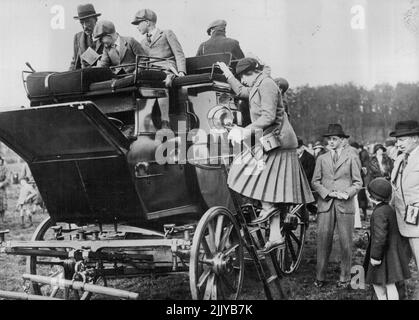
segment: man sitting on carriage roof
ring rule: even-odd
[[[156,27],[157,17],[156,13],[149,9],[142,9],[137,12],[132,23],[132,24],[137,26],[138,30],[142,35],[147,35],[141,43],[150,57],[164,59],[161,61],[154,61],[151,65],[163,68],[167,75],[165,82],[167,87],[170,87],[173,80],[176,76],[180,77],[186,75],[186,59],[182,47],[173,31],[171,30],[161,30]],[[162,128],[170,128],[169,123],[169,98],[159,98],[158,101],[161,113]],[[149,99],[147,103],[154,105],[155,100]]]
[[[98,64],[99,67],[106,67],[123,65],[128,64],[132,64],[130,65],[115,69],[114,73],[119,73],[122,71],[126,73],[130,73],[134,72],[135,68],[136,56],[144,56],[145,52],[141,44],[131,37],[124,37],[119,35],[116,31],[114,24],[110,21],[98,21],[94,30],[94,38],[103,43],[104,49],[102,57]]]

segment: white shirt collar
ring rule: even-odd
[[[419,146],[418,146],[410,152],[409,157],[416,154],[418,151],[419,150]]]
[[[115,42],[115,48],[119,51],[121,47],[122,43],[121,38],[118,34],[118,36]]]
[[[151,35],[151,40],[152,40],[154,39],[157,32],[158,32],[158,28],[155,28],[147,33],[150,35]]]

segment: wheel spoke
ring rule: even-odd
[[[214,280],[215,274],[213,273],[211,273],[206,284],[206,287],[204,295],[203,300],[209,300],[211,297],[212,296],[212,292],[214,284]]]
[[[296,235],[291,231],[290,230],[289,234],[291,237],[291,239],[292,237],[297,244],[299,249],[301,247],[301,243],[300,239],[298,239]]]
[[[203,237],[201,243],[206,255],[207,255],[208,258],[212,258],[213,256],[210,248],[206,239],[206,237]]]
[[[218,250],[219,246],[221,239],[223,227],[224,217],[224,215],[219,215],[217,219],[216,227],[215,232],[215,245]]]
[[[198,285],[197,283],[198,290],[201,290],[203,285],[204,285],[211,273],[211,269],[207,269],[209,270],[204,271],[200,277],[199,280]]]
[[[239,244],[236,244],[230,248],[226,251],[225,250],[224,255],[229,256],[233,251],[239,247]]]
[[[212,287],[211,298],[209,299],[213,300],[217,300],[218,296],[218,285],[217,276],[214,274],[213,286]]]
[[[211,253],[215,254],[216,253],[215,238],[215,234],[214,227],[212,223],[212,221],[211,220],[208,224],[208,230],[209,232],[208,237],[208,241],[209,247],[211,251]]]
[[[288,246],[292,257],[292,261],[297,261],[297,257],[294,249],[292,245],[292,242],[289,236],[286,236],[286,241],[288,242]]]
[[[218,248],[219,251],[223,250],[226,245],[228,239],[229,239],[231,232],[232,231],[234,227],[233,224],[231,224],[226,228],[225,232],[222,237],[220,242]]]

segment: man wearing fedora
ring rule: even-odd
[[[317,262],[315,287],[323,287],[327,278],[325,278],[328,260],[332,249],[334,230],[337,226],[341,250],[341,269],[340,278],[336,285],[339,287],[349,287],[351,275],[350,273],[352,256],[352,238],[354,226],[354,215],[355,209],[353,197],[358,193],[362,186],[359,162],[349,148],[345,148],[345,144],[344,139],[350,137],[344,133],[340,124],[329,124],[327,133],[323,135],[329,140],[330,151],[320,156],[317,160],[312,182],[313,189],[318,193],[318,219],[317,242]]]
[[[97,19],[101,14],[96,12],[92,4],[87,4],[83,5],[79,5],[77,9],[79,15],[74,17],[74,19],[79,20],[82,27],[84,31],[77,33],[74,37],[74,50],[73,57],[71,63],[70,70],[75,70],[93,66],[83,58],[83,54],[90,48],[99,55],[101,55],[103,50],[103,46],[100,42],[93,39],[93,32],[98,19]],[[93,64],[94,66],[97,62],[98,58]]]
[[[144,56],[145,52],[140,43],[133,38],[120,36],[116,31],[115,26],[111,21],[102,20],[97,23],[94,32],[94,38],[103,43],[104,49],[102,57],[98,64],[99,67],[107,67],[123,65],[129,65],[123,67],[114,69],[114,73],[118,74],[122,72],[126,73],[130,73],[134,72],[135,68],[136,56]]]
[[[156,13],[150,9],[141,9],[136,14],[132,22],[141,34],[147,36],[142,40],[141,45],[145,48],[147,55],[153,58],[160,58],[163,60],[153,62],[152,65],[163,68],[167,75],[165,82],[166,86],[170,87],[173,80],[176,76],[181,77],[186,75],[186,59],[182,47],[173,31],[171,30],[161,30],[156,27],[157,17]],[[165,97],[157,99],[161,114],[161,118],[162,128],[169,129],[169,99]],[[147,107],[154,105],[155,100],[149,99],[147,101],[148,105]]]
[[[413,120],[397,122],[394,131],[389,135],[397,140],[397,145],[402,154],[397,157],[391,176],[391,180],[393,187],[393,198],[392,203],[395,209],[399,230],[402,236],[408,238],[411,249],[417,265],[419,264],[419,123]],[[419,287],[415,287],[414,299],[419,301]]]
[[[211,54],[222,53],[232,53],[232,60],[238,60],[244,58],[244,55],[237,40],[226,37],[226,30],[227,22],[224,20],[216,20],[209,25],[207,29],[207,33],[210,39],[205,42],[201,43],[199,47],[196,55],[199,56]]]

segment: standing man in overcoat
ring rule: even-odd
[[[419,264],[419,122],[412,120],[398,122],[395,127],[395,131],[390,134],[391,137],[397,138],[397,145],[402,154],[398,156],[395,162],[391,177],[391,181],[393,186],[393,199],[392,203],[395,209],[399,230],[402,236],[408,238],[411,249],[416,262],[417,267]],[[413,299],[419,300],[419,286],[416,285]]]
[[[327,133],[323,136],[328,138],[331,150],[325,154],[321,155],[317,160],[312,183],[313,188],[318,194],[318,218],[317,241],[317,266],[315,286],[320,287],[324,286],[326,279],[326,272],[328,261],[332,248],[335,225],[338,229],[341,252],[341,269],[340,278],[336,285],[339,287],[346,287],[350,284],[352,252],[352,240],[354,225],[354,214],[355,210],[353,198],[362,187],[362,179],[360,173],[359,162],[348,148],[344,148],[344,139],[350,137],[344,133],[340,124],[330,124]]]
[[[216,20],[209,25],[207,29],[207,33],[210,37],[210,39],[200,45],[197,52],[197,56],[220,53],[232,53],[232,60],[238,60],[244,58],[244,55],[237,40],[226,37],[226,30],[227,22],[224,20]]]
[[[82,27],[83,31],[76,34],[73,41],[74,51],[73,56],[70,67],[70,70],[75,70],[90,67],[95,65],[99,59],[96,59],[92,65],[83,58],[83,54],[90,48],[99,55],[101,55],[103,51],[103,46],[100,41],[95,41],[93,38],[93,32],[99,17],[101,14],[96,12],[94,6],[91,4],[87,4],[83,5],[79,5],[77,9],[79,15],[74,17],[74,19],[79,20]]]

